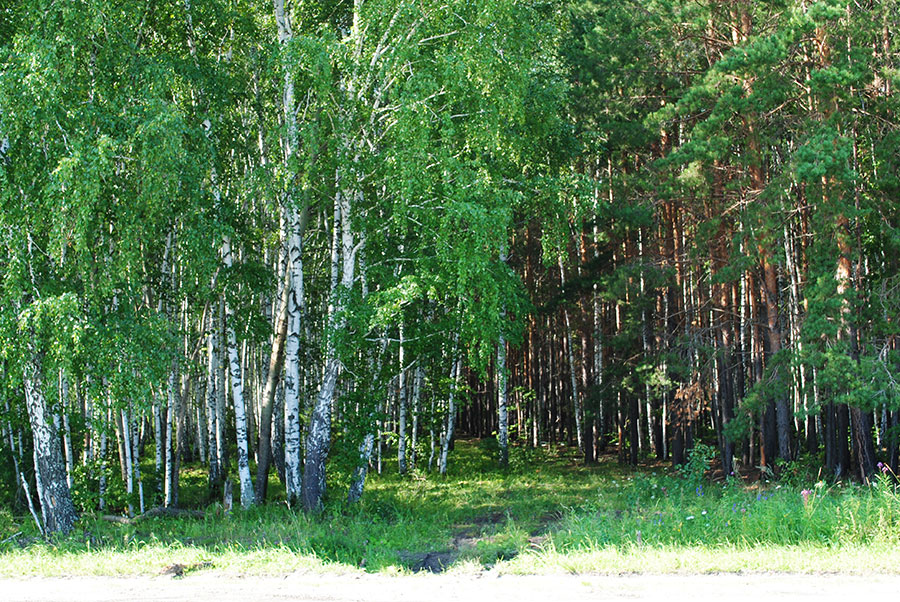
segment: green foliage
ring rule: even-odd
[[[501,572],[540,572],[544,566],[581,571],[581,559],[594,558],[593,571],[619,572],[624,565],[634,570],[678,570],[661,559],[668,554],[697,555],[705,550],[719,558],[712,566],[727,570],[791,568],[801,561],[805,567],[848,568],[848,553],[862,547],[869,550],[869,566],[886,566],[872,556],[900,542],[900,498],[891,475],[880,475],[872,487],[807,481],[791,485],[758,483],[691,481],[655,468],[626,472],[606,460],[596,469],[577,467],[570,451],[549,449],[532,451],[534,462],[506,471],[497,469],[490,448],[465,440],[457,442],[457,457],[448,479],[417,473],[403,480],[391,471],[375,476],[360,505],[346,506],[342,500],[330,500],[322,514],[311,517],[278,504],[224,515],[220,504],[209,505],[203,518],[155,517],[128,524],[114,524],[85,514],[74,534],[47,544],[35,539],[23,550],[15,539],[0,543],[0,553],[7,574],[155,574],[174,563],[209,563],[204,570],[258,574],[280,574],[298,567],[322,572],[328,566],[388,573],[407,572],[428,553],[442,553],[453,570],[493,568]],[[27,540],[33,532],[30,520],[0,512],[0,537]],[[189,498],[206,487],[202,479],[187,479],[184,494]],[[838,549],[845,565],[833,563],[829,551]],[[514,446],[512,458],[523,450]]]
[[[95,460],[89,464],[76,466],[73,475],[72,497],[76,508],[80,513],[95,513],[101,510],[100,505],[100,478],[105,476],[105,490],[102,498],[104,502],[103,512],[110,514],[125,514],[130,503],[133,508],[137,508],[139,503],[137,488],[130,496],[127,492],[126,485],[122,478],[120,470],[113,464],[107,461]]]
[[[688,461],[683,465],[677,467],[678,474],[683,478],[691,485],[695,486],[699,495],[702,488],[702,484],[706,474],[710,467],[710,463],[715,456],[716,450],[710,446],[700,443],[696,443],[692,449],[688,451]]]

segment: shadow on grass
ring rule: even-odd
[[[680,478],[657,465],[633,471],[620,467],[611,456],[593,468],[579,465],[575,451],[566,448],[538,451],[515,450],[512,469],[496,469],[488,446],[464,439],[456,443],[451,471],[446,477],[417,471],[400,478],[389,466],[383,475],[372,475],[361,503],[349,506],[341,500],[340,476],[330,485],[333,496],[320,514],[308,515],[284,505],[283,490],[273,477],[268,504],[226,514],[220,504],[206,505],[203,517],[156,517],[129,524],[112,523],[98,516],[84,515],[71,535],[45,543],[30,531],[24,518],[1,527],[21,532],[0,545],[0,552],[6,560],[46,556],[66,557],[75,568],[79,556],[114,558],[101,571],[135,570],[122,564],[144,551],[153,550],[152,573],[175,566],[175,574],[216,567],[227,557],[238,565],[257,562],[256,571],[274,573],[289,570],[285,559],[370,571],[443,571],[461,565],[485,569],[513,558],[519,567],[537,566],[543,558],[599,553],[614,549],[629,553],[687,547],[732,547],[866,544],[876,542],[895,544],[900,540],[900,508],[894,488],[871,489],[852,486],[817,487],[812,496],[800,497],[799,490],[773,484],[769,489],[747,488],[739,483],[714,484]],[[205,501],[206,483],[203,468],[191,467],[183,471],[181,501],[199,507]]]

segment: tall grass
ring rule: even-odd
[[[308,516],[279,502],[226,515],[218,503],[207,507],[203,518],[151,518],[132,524],[117,524],[86,513],[71,536],[43,541],[26,518],[0,514],[0,575],[156,574],[177,563],[185,572],[205,570],[255,574],[281,574],[298,570],[407,572],[427,564],[423,558],[439,558],[438,568],[467,572],[491,568],[499,572],[770,571],[900,571],[900,499],[892,479],[884,475],[870,487],[846,483],[705,482],[700,462],[680,474],[658,465],[627,472],[611,459],[594,468],[579,467],[571,450],[515,451],[512,470],[495,469],[489,446],[459,440],[450,476],[445,477],[417,472],[402,478],[390,470],[372,477],[361,504],[349,507],[338,498],[339,487],[320,515]],[[203,481],[188,471],[183,499],[202,500]]]

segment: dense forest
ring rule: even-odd
[[[0,4],[0,420],[0,504],[31,512],[47,531],[68,531],[85,509],[140,513],[155,505],[178,507],[180,467],[205,465],[211,500],[232,487],[244,507],[267,502],[271,474],[283,485],[288,503],[316,512],[327,496],[360,500],[368,470],[447,472],[455,436],[496,437],[498,464],[508,464],[510,446],[577,445],[586,464],[609,452],[631,465],[649,457],[682,465],[694,449],[715,449],[718,475],[752,468],[776,476],[793,461],[810,462],[830,476],[866,481],[882,462],[897,473],[900,432],[900,162],[898,2],[855,0],[321,0],[308,2],[239,0],[3,0]]]

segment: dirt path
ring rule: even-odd
[[[301,574],[264,578],[221,576],[210,573],[179,578],[163,577],[120,578],[84,577],[46,579],[0,580],[0,599],[9,602],[39,601],[98,602],[126,600],[212,602],[252,602],[258,600],[401,602],[423,601],[432,602],[528,602],[563,602],[648,599],[669,602],[804,600],[836,600],[895,599],[900,592],[900,576],[875,575],[865,576],[758,574],[750,575],[644,575],[616,576],[561,575],[547,576],[497,576],[488,572],[478,576],[436,575],[426,574],[404,577],[390,577],[375,575],[350,575],[346,576]]]

